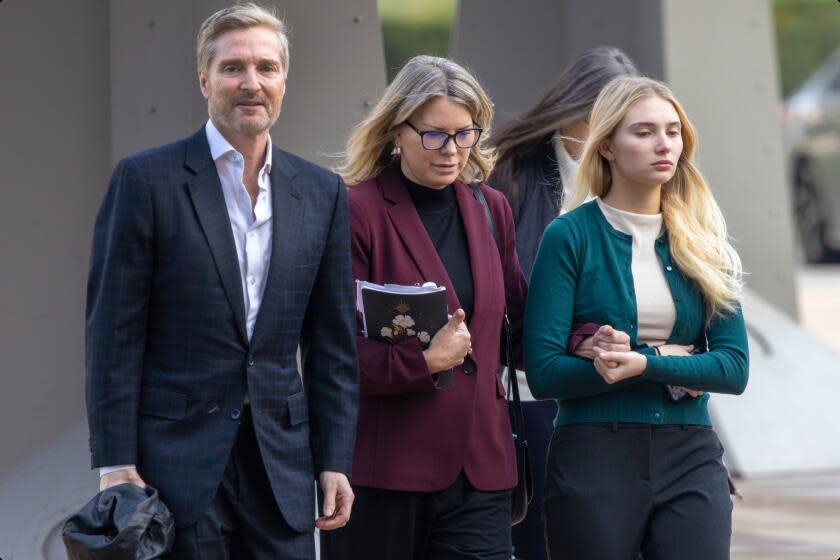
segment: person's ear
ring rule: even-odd
[[[204,72],[198,72],[198,78],[201,92],[205,99],[209,99],[209,91],[207,82],[208,82],[207,78]]]
[[[613,152],[613,148],[612,143],[610,139],[605,139],[599,144],[598,149],[599,153],[606,159],[611,162],[616,158]]]

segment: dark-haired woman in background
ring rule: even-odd
[[[516,225],[516,246],[521,266],[526,278],[530,275],[539,244],[546,227],[561,211],[564,190],[570,187],[582,146],[588,134],[588,117],[596,98],[605,85],[617,77],[638,74],[635,66],[626,54],[614,47],[599,46],[585,52],[568,66],[555,86],[531,109],[502,127],[495,136],[498,158],[490,183],[506,195],[511,205]],[[540,560],[545,558],[541,507],[545,459],[557,407],[554,401],[535,401],[529,390],[523,373],[519,371],[518,378],[523,404],[526,431],[535,477],[535,494],[526,519],[513,528],[513,541],[516,557],[525,560]],[[570,340],[570,351],[592,360],[592,346],[608,350],[630,350],[627,335],[608,326],[578,325]]]

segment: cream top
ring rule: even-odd
[[[608,221],[613,228],[632,237],[632,253],[631,270],[636,294],[638,331],[637,341],[653,346],[659,346],[666,342],[672,331],[676,318],[676,311],[672,296],[663,271],[663,266],[655,251],[655,241],[664,231],[663,218],[661,213],[652,215],[631,213],[610,206],[597,198],[597,204]]]

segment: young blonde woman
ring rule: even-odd
[[[548,225],[560,212],[564,191],[570,191],[584,142],[588,134],[588,118],[596,98],[605,85],[617,77],[638,74],[634,64],[624,52],[614,47],[600,46],[586,50],[564,70],[556,84],[535,106],[495,131],[493,141],[499,152],[490,183],[506,196],[511,205],[516,226],[516,248],[524,274],[530,275],[542,235]],[[531,394],[523,373],[519,371],[518,379],[524,420],[524,433],[534,470],[534,495],[526,518],[511,529],[515,556],[524,560],[545,560],[544,529],[541,509],[544,466],[558,406],[551,400],[535,400]],[[575,326],[567,352],[592,359],[592,347],[629,350],[629,337],[606,326],[586,324]]]
[[[485,146],[493,107],[480,85],[464,68],[447,59],[419,55],[407,62],[368,116],[348,138],[346,160],[340,171],[349,186],[353,279],[410,285],[432,282],[445,287],[451,320],[433,337],[427,349],[416,337],[392,345],[357,336],[361,395],[352,476],[355,498],[352,524],[322,537],[324,559],[511,559],[511,501],[509,489],[516,485],[516,465],[504,391],[499,377],[500,335],[505,306],[518,334],[525,305],[526,285],[516,254],[513,218],[505,196],[480,183],[500,242],[494,241],[484,209],[468,183],[482,180],[492,171],[492,151]],[[452,368],[452,385],[444,388],[438,373]]]
[[[590,131],[568,206],[572,211],[554,220],[545,233],[533,268],[524,335],[526,375],[534,396],[555,399],[559,406],[548,457],[544,509],[549,557],[604,560],[635,558],[641,551],[645,560],[681,558],[711,560],[728,558],[731,529],[731,504],[721,448],[706,407],[710,392],[740,394],[746,387],[748,371],[747,339],[740,305],[741,263],[727,238],[723,216],[694,162],[697,134],[668,87],[645,77],[624,77],[611,82],[597,98],[590,120]],[[630,336],[631,352],[605,352],[595,347],[592,361],[567,354],[566,341],[573,323],[608,324]],[[591,192],[597,199],[581,204]]]

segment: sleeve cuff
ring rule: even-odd
[[[124,464],[126,465],[121,465],[105,467],[101,467],[99,470],[99,474],[100,478],[106,475],[114,472],[136,468],[136,466],[132,464]]]
[[[654,382],[667,383],[673,372],[668,366],[668,356],[664,356],[656,355],[651,347],[650,352],[638,351],[646,356],[647,360],[647,364],[642,376],[646,380]]]
[[[597,333],[600,327],[598,324],[592,323],[575,323],[572,328],[572,332],[569,337],[567,343],[567,354],[573,354],[577,348],[588,336],[592,336]]]

